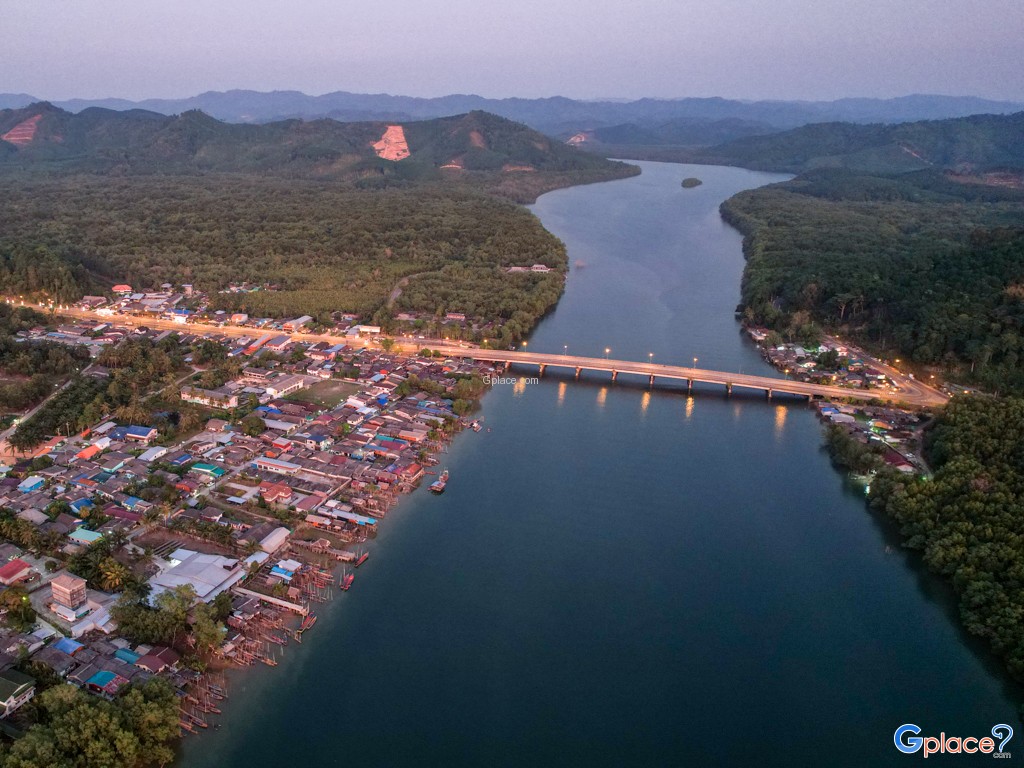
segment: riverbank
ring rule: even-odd
[[[444,459],[455,480],[440,499],[420,489],[381,520],[381,547],[370,541],[369,577],[346,595],[345,610],[326,611],[305,643],[289,651],[289,665],[239,677],[221,728],[183,745],[188,768],[222,768],[274,761],[329,763],[343,753],[368,765],[411,766],[433,761],[451,766],[551,764],[571,758],[598,768],[634,764],[801,765],[820,760],[820,732],[841,746],[828,758],[837,766],[898,765],[891,732],[908,717],[980,732],[1012,716],[1016,694],[984,653],[958,631],[946,589],[902,555],[894,532],[863,512],[863,490],[839,481],[823,451],[815,411],[780,398],[721,394],[721,389],[656,389],[584,373],[579,380],[549,370],[537,383],[492,387],[479,412],[489,430],[454,441]],[[740,236],[720,220],[717,204],[738,191],[784,178],[729,168],[683,170],[705,180],[699,189],[682,190],[679,167],[644,164],[645,175],[625,181],[549,193],[533,209],[546,227],[566,243],[573,265],[563,298],[529,338],[529,350],[594,356],[688,364],[695,355],[709,370],[766,372],[760,353],[740,334],[734,315],[743,263]],[[761,725],[755,735],[733,728],[737,715]]]

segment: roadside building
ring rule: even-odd
[[[35,681],[32,677],[13,669],[8,669],[0,673],[0,705],[3,709],[0,718],[6,718],[34,697]]]

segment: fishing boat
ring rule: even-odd
[[[449,476],[448,470],[446,468],[442,473],[437,481],[433,482],[429,487],[430,491],[436,494],[444,493]]]
[[[357,568],[361,565],[367,560],[369,556],[369,552],[362,552],[356,560],[353,566]]]
[[[345,591],[349,590],[354,580],[354,574],[350,573],[346,573],[342,578],[340,586],[341,590]]]

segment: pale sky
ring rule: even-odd
[[[718,96],[752,99],[829,99],[851,96],[891,97],[916,92],[1024,100],[1024,0],[442,0],[357,0],[0,0],[0,92],[25,92],[45,99],[180,97],[233,88],[299,90],[313,95],[337,90],[422,96],[473,92],[487,97],[564,95],[577,98]]]

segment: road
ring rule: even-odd
[[[540,353],[529,351],[484,350],[467,344],[457,345],[442,339],[419,339],[400,337],[395,340],[396,349],[407,352],[414,352],[426,347],[451,357],[467,357],[499,363],[535,365],[634,375],[718,384],[731,389],[735,387],[816,397],[864,400],[877,399],[890,402],[899,402],[918,407],[932,407],[944,404],[948,401],[947,395],[877,360],[871,362],[895,381],[898,391],[879,389],[860,389],[814,384],[787,379],[652,363]],[[217,334],[233,337],[253,337],[265,331],[246,327],[193,323],[184,324],[156,318],[139,318],[103,315],[94,310],[70,308],[58,310],[58,314],[95,322],[104,322],[197,334]],[[335,335],[297,332],[288,335],[294,342],[323,342],[369,347],[378,345],[377,340]],[[37,310],[48,312],[49,306],[26,304]]]

